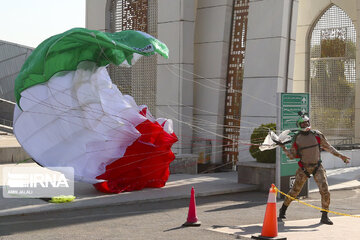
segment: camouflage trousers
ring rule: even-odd
[[[330,209],[329,208],[330,202],[330,193],[328,189],[328,184],[327,180],[326,171],[321,164],[313,177],[317,184],[321,195],[321,200],[322,208],[326,210]],[[299,194],[308,178],[304,172],[300,167],[296,172],[295,180],[294,184],[292,188],[287,194],[293,197],[296,198],[298,194]],[[292,200],[290,198],[286,197],[284,201],[284,206],[289,206]],[[313,167],[306,167],[305,169],[311,174],[312,174],[315,168],[315,166]]]

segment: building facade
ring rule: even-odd
[[[11,131],[12,124],[15,98],[14,93],[14,85],[15,79],[19,73],[23,64],[27,58],[31,53],[33,49],[32,48],[20,45],[5,41],[0,40],[0,110],[1,108],[0,115],[0,130]]]
[[[264,123],[276,123],[278,107],[277,99],[280,92],[309,92],[312,100],[310,114],[313,120],[312,124],[328,135],[335,144],[359,142],[360,134],[360,107],[358,78],[359,73],[355,58],[359,55],[357,36],[358,28],[357,19],[360,12],[360,0],[175,0],[86,0],[86,28],[104,31],[118,31],[126,29],[142,30],[155,36],[168,45],[170,52],[170,59],[155,57],[143,60],[135,65],[133,70],[118,69],[111,66],[109,71],[113,81],[118,83],[120,90],[135,97],[138,104],[149,104],[151,112],[158,117],[166,117],[174,120],[175,130],[180,139],[173,151],[179,155],[192,153],[197,154],[199,163],[208,163],[232,167],[236,161],[246,161],[253,160],[248,151],[250,138],[253,129]]]

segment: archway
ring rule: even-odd
[[[356,67],[355,63],[356,57],[356,31],[354,25],[348,15],[340,8],[335,5],[331,5],[322,15],[316,23],[311,33],[310,48],[310,80],[311,112],[310,112],[312,127],[321,130],[326,135],[332,144],[351,144],[354,137],[355,117],[355,99]]]

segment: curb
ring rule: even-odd
[[[25,209],[10,210],[6,210],[0,211],[0,217],[17,216],[22,216],[32,214],[38,214],[51,212],[62,211],[77,210],[97,208],[101,208],[105,207],[123,205],[138,204],[158,202],[165,201],[186,199],[190,198],[190,191],[189,194],[182,194],[177,196],[159,197],[144,199],[140,199],[120,201],[111,201],[111,199],[104,203],[107,200],[106,197],[102,198],[102,201],[99,201],[99,198],[78,199],[73,202],[65,203],[45,203],[37,206],[38,208],[33,209],[26,207],[20,207]],[[211,192],[200,192],[194,195],[197,197],[202,197],[219,195],[244,192],[255,191],[259,188],[255,185],[249,185],[247,186],[242,186],[237,189],[232,189],[215,191]],[[89,201],[89,203],[81,202],[82,201]],[[118,195],[113,195],[111,196],[115,197]]]

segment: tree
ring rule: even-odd
[[[266,163],[275,163],[276,161],[276,151],[275,149],[264,151],[260,151],[258,147],[259,144],[263,142],[269,131],[270,130],[275,131],[276,129],[276,124],[274,123],[270,123],[268,124],[263,124],[259,126],[260,127],[254,129],[250,139],[252,144],[249,149],[250,155],[254,158],[259,162]]]

